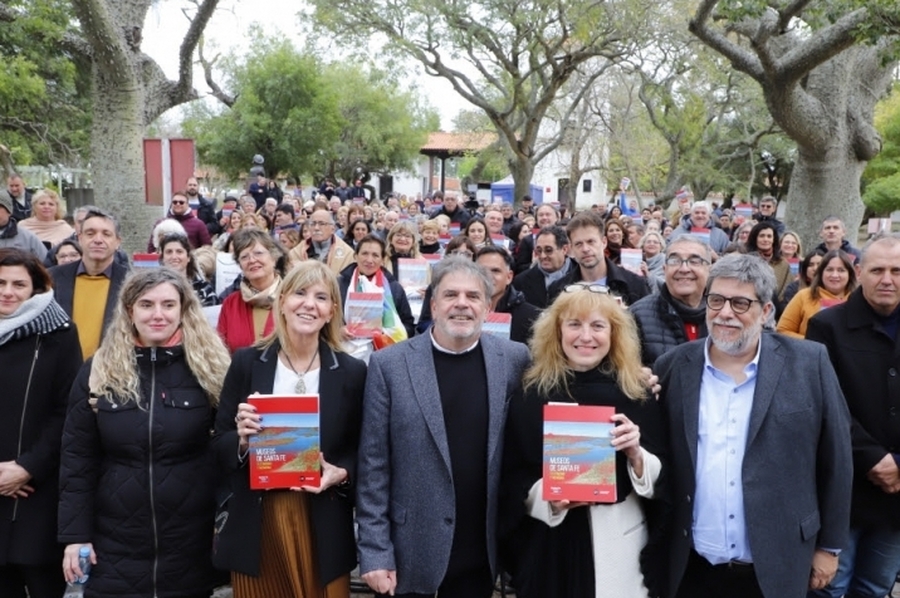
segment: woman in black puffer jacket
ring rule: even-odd
[[[98,352],[81,370],[72,389],[64,432],[60,480],[59,541],[66,545],[63,568],[69,581],[81,575],[77,557],[81,546],[91,547],[93,564],[84,597],[115,596],[119,598],[196,598],[209,596],[216,579],[211,563],[215,479],[208,449],[217,400],[229,361],[227,350],[202,315],[196,295],[185,278],[167,267],[133,274],[122,289],[113,322]]]
[[[23,596],[26,589],[30,598],[60,598],[66,584],[58,565],[63,552],[56,540],[56,523],[60,441],[69,390],[82,361],[78,335],[68,316],[54,299],[50,276],[33,253],[11,248],[0,249],[0,362],[3,372],[0,394],[6,425],[0,439],[0,596]]]

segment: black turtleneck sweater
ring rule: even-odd
[[[449,354],[433,348],[433,354],[450,456],[455,499],[456,517],[451,554],[446,579],[460,573],[483,567],[488,562],[486,521],[487,517],[487,453],[489,410],[487,377],[481,343],[473,349],[463,354]]]

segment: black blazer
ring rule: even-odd
[[[73,310],[74,289],[77,270],[81,262],[77,261],[72,263],[54,267],[49,269],[53,284],[56,300],[71,318]],[[119,293],[129,272],[128,268],[114,261],[112,265],[111,279],[109,292],[104,309],[103,327],[101,333],[101,339],[112,318]]]
[[[805,338],[824,344],[836,372],[852,418],[852,435],[854,468],[853,499],[851,515],[852,523],[857,526],[897,529],[900,525],[900,495],[886,493],[867,479],[867,473],[887,454],[900,452],[900,426],[897,415],[900,402],[900,345],[886,333],[880,320],[864,297],[860,288],[853,292],[845,303],[821,311],[809,321]]]
[[[215,559],[217,566],[252,576],[259,576],[262,517],[261,504],[266,492],[250,490],[246,460],[241,462],[238,457],[238,439],[235,420],[238,404],[254,393],[272,393],[277,363],[277,353],[280,347],[277,342],[266,350],[253,347],[238,350],[234,355],[223,385],[212,444],[221,470],[229,480],[231,494],[228,504],[228,519],[218,536]],[[343,353],[335,352],[320,340],[320,425],[321,449],[327,461],[348,471],[351,484],[355,483],[366,369],[365,363]],[[322,494],[308,494],[320,581],[325,585],[356,567],[356,549],[353,525],[353,488],[332,488]]]

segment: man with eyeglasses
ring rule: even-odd
[[[187,194],[183,192],[175,192],[172,197],[168,215],[155,223],[153,228],[163,220],[171,219],[180,223],[185,231],[192,248],[196,249],[202,246],[211,245],[211,239],[206,224],[194,215],[189,204]],[[148,254],[156,252],[152,232],[147,247]]]
[[[765,196],[760,199],[759,206],[759,213],[756,219],[759,222],[770,222],[775,228],[779,238],[785,233],[785,224],[776,218],[777,200],[771,196]]]
[[[849,413],[825,346],[762,331],[764,323],[774,309],[775,277],[767,263],[757,256],[734,254],[721,258],[710,269],[706,292],[708,338],[680,345],[664,354],[654,365],[662,390],[660,397],[669,431],[668,472],[673,503],[669,535],[669,587],[674,598],[803,598],[809,589],[822,589],[836,573],[839,551],[847,546],[852,472]]]
[[[355,262],[354,252],[352,248],[335,234],[336,229],[333,215],[329,209],[317,209],[310,216],[306,223],[311,232],[310,238],[302,240],[299,244],[290,251],[289,256],[293,263],[309,259],[315,259],[325,263],[338,277],[341,271]]]
[[[551,285],[565,276],[576,266],[575,262],[568,257],[569,249],[569,242],[565,229],[559,226],[549,226],[541,229],[537,235],[534,247],[535,266],[530,268],[515,276],[512,284],[523,293],[527,302],[541,309],[547,308],[551,301],[549,290]]]
[[[596,283],[608,287],[612,294],[622,298],[626,305],[631,305],[650,293],[646,279],[630,272],[616,265],[605,256],[606,243],[604,222],[600,216],[593,212],[587,211],[578,214],[570,220],[566,228],[569,240],[570,252],[578,266],[550,286],[549,294],[551,301],[567,286],[576,282]]]
[[[515,270],[517,274],[527,271],[533,264],[536,257],[534,251],[536,239],[536,234],[525,236],[520,242],[515,253],[515,259],[516,265]],[[556,225],[559,221],[560,215],[557,209],[553,206],[549,204],[541,204],[535,211],[536,226],[539,230],[547,227]]]
[[[629,307],[638,325],[641,339],[642,362],[651,367],[658,358],[669,350],[684,343],[707,337],[707,332],[704,293],[710,269],[711,255],[709,247],[698,236],[686,235],[676,239],[667,247],[664,270],[665,284],[660,287],[659,293],[646,296]]]

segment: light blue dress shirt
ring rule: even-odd
[[[746,446],[750,416],[757,377],[761,343],[758,343],[755,358],[743,368],[746,378],[741,384],[711,364],[709,353],[711,339],[707,339],[704,352],[705,360],[700,390],[695,499],[693,505],[693,539],[695,551],[714,565],[735,561],[749,563],[753,561],[746,527],[742,478],[742,464]]]

